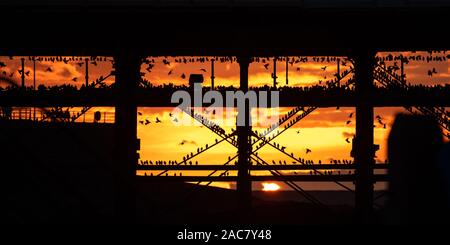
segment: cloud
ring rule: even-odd
[[[65,78],[70,78],[74,76],[74,74],[72,74],[72,73],[67,67],[63,67],[57,74]]]
[[[346,138],[351,138],[355,136],[355,134],[350,132],[344,132],[346,131],[342,132],[343,137]]]
[[[184,140],[184,138],[180,144],[179,142],[179,145],[183,145],[188,144],[197,145],[197,142],[193,141],[195,140],[188,141],[190,140]]]

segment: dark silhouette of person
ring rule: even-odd
[[[450,204],[450,142],[447,142],[442,148],[438,156],[438,167],[440,172],[444,175],[445,175],[444,181],[446,194],[447,194],[447,204]]]
[[[396,118],[388,139],[388,158],[391,163],[389,167],[389,185],[388,200],[386,214],[386,222],[390,224],[415,224],[438,223],[448,223],[447,214],[448,206],[446,189],[445,188],[445,176],[439,169],[437,160],[437,156],[443,143],[443,136],[440,128],[435,120],[427,116],[398,114]]]

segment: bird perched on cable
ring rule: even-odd
[[[268,69],[269,64],[264,64],[264,67],[267,71]]]

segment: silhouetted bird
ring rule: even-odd
[[[327,68],[327,66],[324,66],[320,68],[323,70],[324,72]]]
[[[182,79],[185,79],[186,77],[187,76],[183,73],[181,76]]]
[[[77,82],[77,77],[75,77],[73,78],[72,79],[73,82]]]
[[[173,122],[178,122],[178,120],[179,119],[175,118],[174,117]]]
[[[140,112],[137,113],[139,114],[137,115],[142,116],[142,113]]]
[[[296,70],[299,71],[300,71],[300,67],[297,67]]]
[[[431,69],[433,70],[428,70],[428,76],[432,77],[434,75],[432,74],[437,74],[437,72],[435,68]]]
[[[350,124],[351,122],[351,120],[348,120],[346,123],[346,125]]]
[[[93,64],[95,66],[97,66],[97,62],[95,60],[90,63]]]
[[[349,137],[348,139],[347,137],[345,141],[348,143],[350,143]]]
[[[267,71],[268,69],[269,64],[264,64],[264,67]]]
[[[168,73],[168,75],[171,75],[173,71],[174,70],[170,70]]]
[[[349,118],[352,118],[353,114],[353,113],[354,112],[350,113]]]
[[[157,123],[161,123],[162,122],[157,116],[155,122]]]
[[[296,131],[298,135],[300,132],[299,130]]]
[[[202,68],[200,70],[204,72],[207,72],[206,69]]]
[[[7,75],[6,71],[2,71],[2,75],[6,76]]]
[[[0,68],[6,67],[6,64],[4,62],[0,62]]]
[[[81,67],[83,66],[84,62],[81,62],[77,63],[78,66]]]
[[[30,71],[28,71],[24,73],[26,74],[24,75],[29,76],[30,75]]]
[[[147,125],[151,123],[147,118],[145,121],[145,125]]]
[[[313,152],[310,150],[310,149],[306,148],[306,154]]]
[[[45,71],[48,72],[52,72],[54,71],[50,68],[52,67],[48,67]]]
[[[281,151],[284,151],[286,148],[287,147],[283,146],[281,147]]]
[[[144,123],[144,121],[139,121],[139,123],[143,125]]]

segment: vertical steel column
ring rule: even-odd
[[[358,51],[354,57],[355,65],[355,90],[357,98],[356,105],[356,133],[354,147],[353,149],[356,167],[355,174],[355,196],[356,216],[359,222],[364,223],[370,223],[372,219],[373,207],[373,170],[375,150],[373,142],[374,138],[373,134],[374,130],[372,91],[374,87],[373,80],[373,71],[375,63],[375,52],[367,51]]]
[[[117,222],[122,222],[129,223],[134,221],[136,216],[136,200],[135,185],[136,167],[138,159],[137,120],[137,105],[134,95],[137,89],[140,78],[140,71],[141,59],[136,53],[123,51],[119,51],[114,58],[116,67],[116,92],[115,123],[115,137],[116,143],[114,165],[115,188],[116,192],[115,205],[115,213]]]
[[[244,212],[250,209],[251,205],[252,188],[252,184],[250,178],[250,172],[249,168],[250,166],[251,142],[250,138],[251,134],[250,109],[249,102],[247,99],[245,102],[245,107],[244,111],[238,111],[238,114],[245,113],[245,126],[237,126],[236,132],[237,130],[238,158],[238,176],[237,185],[238,205],[240,210]],[[244,93],[248,91],[248,70],[251,59],[250,57],[238,57],[238,62],[240,66],[240,88]]]

